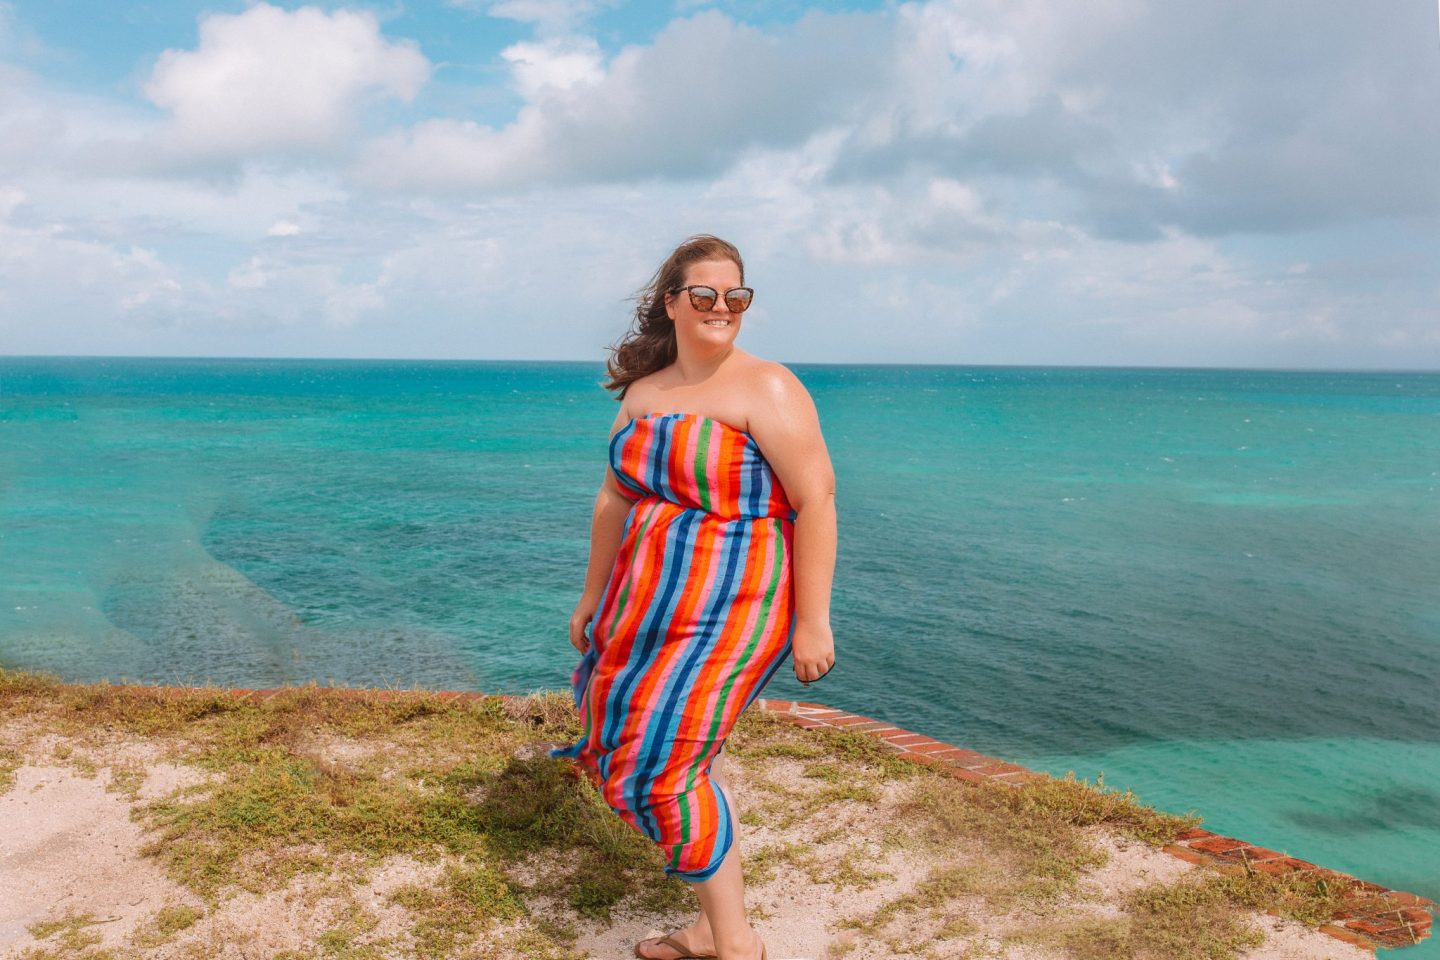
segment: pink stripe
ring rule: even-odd
[[[760,594],[752,598],[745,598],[748,608],[742,629],[732,642],[731,650],[723,651],[725,669],[719,676],[728,677],[744,650],[759,620],[764,587],[768,586],[769,576],[762,576],[759,580]],[[761,564],[761,569],[768,572],[774,560],[774,538],[763,534],[752,527],[752,536],[746,558],[746,566],[757,562]],[[704,721],[701,729],[708,732],[718,712],[723,680],[705,691],[705,698],[696,704],[702,709]],[[731,689],[727,702],[733,711],[737,700],[736,695],[745,678],[737,678],[737,685]],[[754,549],[757,539],[761,544],[760,556],[756,559]],[[763,642],[769,631],[761,639],[762,646],[756,652],[763,655]],[[772,604],[772,620],[776,605]],[[756,527],[760,521],[752,521]]]

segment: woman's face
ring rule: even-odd
[[[694,263],[687,268],[683,286],[702,285],[711,287],[721,294],[710,311],[698,311],[692,306],[688,293],[683,290],[677,294],[666,294],[665,303],[667,314],[675,325],[677,340],[704,349],[711,349],[732,343],[739,332],[742,315],[730,312],[723,298],[724,291],[743,286],[739,267],[731,260],[708,260]]]

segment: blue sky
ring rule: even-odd
[[[594,359],[625,329],[628,297],[678,240],[712,231],[740,244],[757,297],[740,343],[778,360],[1440,369],[1440,40],[1434,0],[1170,3],[973,0],[867,4],[436,0],[430,3],[0,2],[0,353]]]

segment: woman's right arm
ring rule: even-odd
[[[622,493],[608,465],[595,501],[592,518],[590,555],[582,594],[570,619],[569,631],[570,641],[577,650],[583,653],[589,645],[584,635],[585,627],[593,617],[612,571],[623,535],[624,524],[633,502]],[[611,435],[628,420],[622,409],[612,430]]]

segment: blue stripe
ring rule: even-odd
[[[623,451],[630,438],[634,433],[637,425],[635,421],[631,422],[623,427],[611,438],[608,456],[611,470],[622,489],[627,489],[642,497],[650,492],[623,471]]]
[[[647,667],[653,654],[654,632],[646,627],[654,623],[657,613],[653,597],[636,628],[636,643],[632,645],[628,660],[616,671],[617,680],[612,690],[605,723],[602,729],[600,744],[606,751],[613,751],[619,745],[618,736],[624,730],[620,710],[627,705],[629,692]],[[665,531],[661,545],[663,560],[660,576],[662,581],[668,577],[673,582],[676,572],[676,557],[681,552],[678,548],[685,538],[681,534],[680,525],[686,521],[686,514],[682,512],[664,523]],[[657,503],[654,507],[656,512],[666,508]],[[653,525],[647,536],[653,537],[656,532]]]
[[[731,587],[743,570],[742,560],[749,549],[751,524],[727,524],[724,539],[723,574],[719,582],[714,585],[706,608],[697,624],[696,635],[657,697],[658,710],[642,744],[643,763],[646,779],[644,794],[648,797],[656,773],[664,770],[667,765],[659,760],[658,749],[661,743],[673,746],[679,724],[684,716],[690,695],[695,692],[693,683],[695,675],[713,652],[720,631],[706,628],[724,623],[724,616],[733,604]],[[735,526],[740,527],[739,536],[733,535]],[[651,803],[646,809],[646,817],[650,816]]]
[[[749,512],[752,517],[758,517],[762,515],[762,505],[768,497],[768,485],[765,466],[761,458],[757,455],[748,459],[747,465],[754,478],[750,492]]]
[[[667,499],[673,499],[673,491],[670,481],[668,465],[668,454],[673,435],[673,427],[676,421],[671,417],[663,417],[659,420],[665,421],[665,429],[657,428],[651,432],[655,439],[652,445],[651,459],[647,481],[651,489],[659,493]]]
[[[637,631],[637,641],[625,673],[618,683],[611,707],[611,713],[618,716],[620,706],[628,704],[632,692],[639,680],[654,665],[656,649],[664,640],[665,628],[673,612],[674,600],[683,582],[682,569],[688,567],[689,551],[678,549],[675,542],[691,543],[690,528],[696,525],[699,512],[686,510],[671,522],[661,580],[664,585],[652,602]],[[641,771],[637,768],[624,781],[620,792],[630,810],[638,811],[643,800],[636,791]],[[618,744],[617,735],[624,726],[618,726],[611,731],[610,750]]]
[[[716,872],[733,844],[733,833],[731,825],[731,812],[722,791],[712,780],[707,780],[716,800],[718,810],[717,821],[717,836],[710,860],[703,868],[687,871],[672,869],[667,865],[665,869],[666,873],[692,883],[706,880]]]

